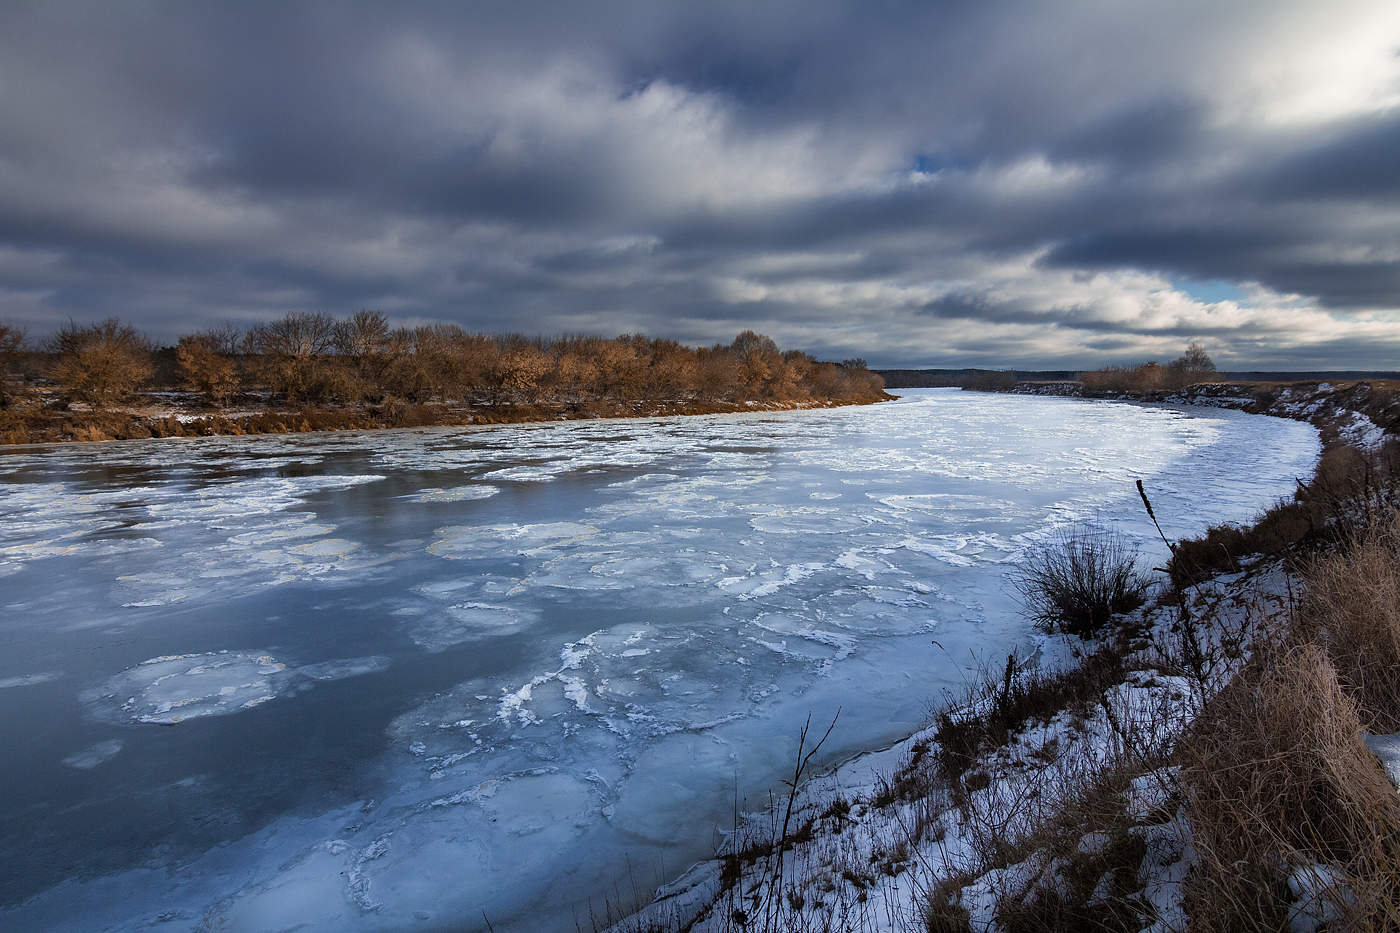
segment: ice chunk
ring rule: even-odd
[[[441,611],[430,610],[426,616],[413,622],[408,628],[409,637],[418,645],[431,652],[439,652],[453,646],[482,638],[514,632],[538,618],[538,612],[508,606],[469,602],[450,606]]]
[[[334,660],[293,668],[266,653],[251,651],[223,651],[208,653],[153,657],[111,678],[102,688],[85,692],[83,698],[97,716],[138,722],[171,725],[193,718],[235,714],[304,688],[315,681],[335,680],[383,670],[389,666],[389,659],[377,656]]]
[[[273,677],[285,671],[287,665],[264,653],[226,651],[210,654],[190,654],[152,658],[118,675],[108,682],[105,694],[118,702],[123,713],[136,722],[174,724],[187,719],[215,715],[226,715],[259,705],[276,697],[278,693]]]
[[[429,503],[441,503],[465,501],[484,499],[496,495],[499,491],[499,487],[486,484],[476,484],[445,488],[428,488],[406,497],[410,501]]]

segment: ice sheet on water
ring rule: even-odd
[[[118,754],[123,749],[123,741],[113,739],[98,742],[63,759],[63,764],[70,767],[81,770],[91,770]]]
[[[0,679],[0,689],[5,689],[30,686],[56,680],[63,676],[60,672],[38,672],[30,674],[16,676]]]
[[[488,498],[495,495],[500,491],[498,487],[486,484],[472,484],[446,488],[426,488],[416,493],[406,497],[410,501],[429,503],[439,503],[468,501]]]
[[[114,676],[102,687],[84,692],[83,701],[97,718],[170,725],[194,718],[235,714],[300,690],[313,681],[336,680],[384,670],[389,666],[388,658],[374,657],[332,660],[295,668],[262,651],[226,651],[162,656],[147,660]]]
[[[561,461],[540,464],[508,467],[490,471],[484,474],[484,478],[494,481],[519,481],[523,482],[544,481],[577,468],[575,465]]]
[[[424,610],[406,626],[409,637],[417,644],[429,652],[439,652],[451,647],[484,638],[514,633],[538,620],[538,612],[506,605],[476,602],[464,602],[441,609]]]
[[[428,546],[428,551],[440,557],[465,560],[495,559],[504,554],[539,556],[576,543],[599,532],[597,526],[572,522],[555,522],[532,524],[508,524],[465,526],[450,526],[438,529],[436,540]]]
[[[124,575],[117,581],[122,603],[135,607],[167,605],[210,593],[210,587],[197,581],[236,576],[266,571],[273,552],[284,554],[287,572],[268,581],[276,583],[367,565],[364,558],[347,559],[355,548],[348,542],[330,548],[294,543],[281,547],[279,542],[327,535],[334,527],[311,522],[311,514],[292,511],[310,497],[383,480],[378,474],[223,479],[189,488],[182,484],[86,491],[67,483],[0,484],[0,576],[7,576],[38,559],[68,557],[117,557],[164,548],[163,534],[176,527],[198,534],[224,534],[227,538],[191,577],[185,552],[142,557],[143,572]]]
[[[750,519],[750,524],[755,530],[771,534],[840,534],[865,528],[874,523],[873,517],[845,511],[836,508],[812,506],[796,506],[771,510]]]
[[[319,580],[352,581],[397,559],[392,555],[374,554],[356,540],[322,537],[334,530],[334,526],[311,523],[307,514],[296,514],[232,536],[204,550],[198,563],[189,560],[186,553],[172,553],[150,563],[151,570],[116,577],[116,596],[123,606],[136,608],[169,605],[193,600],[211,600],[226,594],[244,595],[256,589]]]

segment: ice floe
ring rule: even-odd
[[[84,701],[97,717],[144,723],[171,725],[196,718],[237,714],[298,690],[311,681],[336,680],[384,670],[390,665],[388,657],[373,657],[335,660],[294,668],[267,653],[248,651],[221,651],[153,657],[114,676],[101,687],[85,692]]]

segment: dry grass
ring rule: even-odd
[[[1373,731],[1384,733],[1400,731],[1400,512],[1362,531],[1343,551],[1318,559],[1307,571],[1307,592],[1302,609],[1302,619],[1309,635],[1325,646],[1344,686],[1357,702],[1364,724]]]
[[[1021,670],[1013,656],[1000,673],[984,668],[968,690],[964,702],[938,715],[934,755],[942,775],[955,784],[980,757],[1008,743],[1029,721],[1046,721],[1064,710],[1076,710],[1087,716],[1108,687],[1121,681],[1125,673],[1123,653],[1118,645],[1104,645],[1071,668]]]
[[[1331,866],[1338,879],[1327,893],[1353,929],[1394,929],[1400,922],[1400,798],[1361,739],[1358,713],[1322,647],[1302,643],[1247,669],[1212,702],[1198,729],[1182,749],[1182,779],[1198,860],[1188,879],[1187,906],[1195,930],[1277,930],[1289,927],[1291,897],[1286,884],[1290,872],[1321,864]]]

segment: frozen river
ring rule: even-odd
[[[789,765],[800,722],[841,712],[828,762],[910,733],[974,660],[1035,644],[1003,582],[1019,551],[1064,523],[1094,516],[1140,537],[1147,557],[1160,561],[1132,481],[1144,479],[1169,535],[1193,534],[1219,521],[1248,519],[1310,473],[1319,445],[1309,425],[1235,413],[911,389],[896,403],[832,410],[513,427],[117,443],[0,450],[0,929],[469,930],[572,930],[602,898],[648,888],[710,851],[739,797],[757,805]]]

